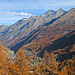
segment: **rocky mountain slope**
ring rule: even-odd
[[[71,45],[75,43],[75,39],[74,41],[75,35],[75,30],[74,32],[75,28],[75,9],[70,9],[72,10],[69,10],[66,14],[62,16],[57,20],[51,24],[47,26],[42,27],[40,28],[32,34],[33,35],[28,36],[28,38],[24,40],[12,47],[10,48],[12,49],[16,52],[18,49],[24,45],[24,48],[28,50],[35,50],[39,53],[40,53],[41,56],[43,52],[45,52],[43,51],[47,49],[49,52],[53,50],[56,50],[57,48],[57,44],[58,46],[58,48],[63,48],[67,45],[68,47],[68,43]],[[70,35],[73,30],[73,36],[71,34],[70,37],[72,37],[71,39],[67,36],[70,32]],[[57,41],[55,44],[54,42],[57,40]],[[60,41],[58,41],[59,38]],[[64,43],[65,41],[65,45]],[[61,41],[63,42],[60,42]]]
[[[43,15],[37,16],[32,16],[29,18],[28,19],[24,18],[20,20],[14,24],[10,26],[4,28],[3,26],[3,28],[1,27],[2,30],[0,30],[0,39],[5,45],[9,47],[13,46],[23,40],[24,37],[25,39],[28,35],[28,34],[33,32],[36,31],[37,28],[39,28],[49,22],[53,20],[53,22],[61,16],[67,12],[65,11],[64,10],[60,8],[61,9],[56,10],[58,11],[50,10]]]
[[[6,55],[8,56],[8,59],[12,60],[10,59],[14,59],[15,55],[14,56],[14,51],[12,51],[7,47],[4,45],[3,44],[0,40],[0,51],[1,51]]]
[[[5,30],[8,26],[6,25],[1,25],[0,27],[0,35],[2,35],[1,32],[4,32]]]

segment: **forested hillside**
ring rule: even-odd
[[[3,53],[3,49],[0,45],[0,75],[50,75],[54,74],[55,75],[74,75],[75,73],[75,56],[73,55],[72,59],[66,60],[62,62],[58,61],[56,61],[57,55],[55,55],[53,51],[50,53],[49,53],[46,51],[45,51],[42,59],[38,61],[37,55],[32,54],[34,55],[26,55],[26,52],[25,54],[23,50],[22,52],[22,48],[20,49],[19,50],[16,54],[16,57],[14,61],[16,62],[13,63],[9,62],[8,58],[4,52]],[[72,53],[75,49],[75,46],[73,46],[71,50]],[[34,64],[32,64],[33,61]]]
[[[0,40],[0,75],[75,75],[75,8],[72,9],[68,11],[67,12],[61,9],[57,10],[58,11],[50,10],[43,15],[37,16],[32,16],[28,19],[24,18],[15,23],[14,25],[8,26],[2,25],[4,26],[0,26],[0,38],[3,42],[3,44]],[[6,45],[8,46],[5,46]],[[11,48],[8,48],[9,47]]]

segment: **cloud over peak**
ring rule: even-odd
[[[0,11],[0,15],[6,15],[13,16],[11,15],[16,16],[23,16],[30,17],[32,14],[21,12],[16,12],[4,11]]]
[[[16,13],[16,15],[21,16],[31,16],[32,14],[20,12],[21,13]]]

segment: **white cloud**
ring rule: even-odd
[[[32,14],[20,12],[21,13],[16,13],[16,15],[25,16],[31,16]]]
[[[4,11],[0,11],[0,25],[4,25],[2,24],[6,25],[10,25],[13,24],[19,20],[25,17],[25,18],[29,18],[32,14],[21,12],[16,12]]]
[[[16,12],[4,11],[0,11],[0,15],[7,15],[12,16],[10,15],[19,16],[23,16],[30,17],[32,14],[21,12]]]

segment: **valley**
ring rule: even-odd
[[[47,11],[47,12],[42,15],[37,16],[33,16],[33,15],[29,18],[23,18],[14,24],[9,26],[3,25],[0,26],[0,74],[3,75],[74,75],[75,73],[75,38],[75,8],[73,8],[68,11],[66,11],[60,8],[56,11],[52,10],[52,9]]]

